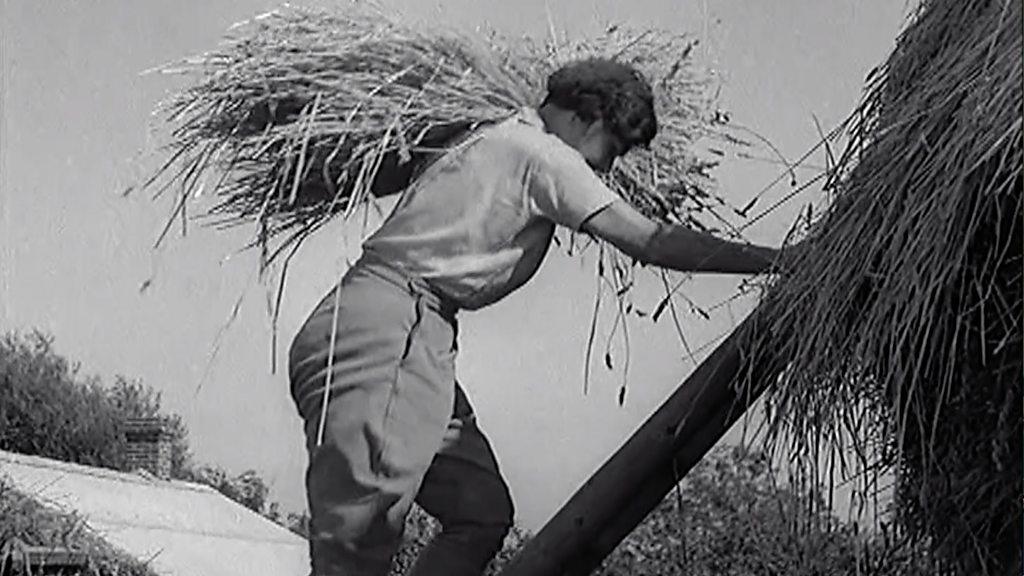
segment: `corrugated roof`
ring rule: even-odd
[[[179,481],[166,481],[138,474],[125,473],[0,451],[0,473],[11,483],[13,488],[43,504],[77,514],[110,543],[141,560],[152,559],[152,566],[159,574],[169,576],[305,576],[309,573],[308,546],[304,539],[222,495],[210,487]]]

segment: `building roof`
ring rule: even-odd
[[[308,545],[303,538],[229,499],[210,487],[174,480],[160,480],[148,475],[120,472],[0,451],[0,474],[18,491],[42,504],[67,512],[75,513],[108,542],[140,560],[151,560],[151,565],[158,574],[169,576],[306,576],[309,572]]]

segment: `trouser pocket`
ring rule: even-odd
[[[414,320],[405,340],[403,351],[400,357],[400,363],[407,360],[425,319],[425,315],[427,311],[424,297],[416,292],[414,288],[410,286],[410,290],[414,299]]]

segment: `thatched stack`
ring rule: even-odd
[[[776,440],[792,437],[799,463],[812,470],[833,450],[855,449],[868,469],[896,473],[895,518],[904,536],[924,542],[946,568],[965,575],[1021,573],[1022,467],[1022,141],[1021,2],[1017,0],[925,0],[888,61],[872,75],[864,102],[855,115],[852,141],[831,184],[836,201],[814,228],[808,258],[767,296],[765,316],[776,324],[764,333],[787,335],[764,343],[772,356],[790,361],[787,376],[769,389],[768,402]]]
[[[605,35],[578,44],[557,46],[486,34],[474,35],[414,25],[374,7],[352,2],[334,10],[307,10],[285,7],[234,27],[229,39],[214,51],[165,70],[189,76],[192,85],[163,105],[160,114],[170,128],[167,162],[146,185],[159,193],[175,189],[174,218],[184,217],[202,193],[213,200],[199,205],[200,211],[218,225],[256,224],[255,243],[264,249],[264,261],[273,261],[288,247],[295,246],[335,215],[349,216],[368,199],[400,191],[455,137],[478,125],[500,120],[523,106],[539,104],[546,77],[560,63],[579,56],[613,56],[640,66],[655,86],[661,133],[651,150],[637,151],[620,161],[610,180],[619,192],[646,213],[659,219],[702,225],[701,218],[724,203],[714,194],[709,172],[715,158],[695,154],[693,142],[718,132],[723,118],[713,107],[714,92],[709,76],[692,64],[690,39],[680,34],[609,29]]]

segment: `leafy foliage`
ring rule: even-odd
[[[247,470],[234,476],[223,468],[218,466],[201,465],[185,469],[180,479],[207,485],[215,489],[232,500],[286,527],[292,527],[282,515],[279,504],[270,500],[270,487],[256,470]]]
[[[636,574],[657,574],[666,576],[837,575],[911,576],[929,574],[927,556],[912,553],[908,546],[894,547],[880,535],[860,534],[856,525],[843,523],[832,514],[821,497],[822,488],[778,481],[765,454],[738,447],[719,448],[707,456],[615,551],[605,563],[601,576],[624,576]]]

